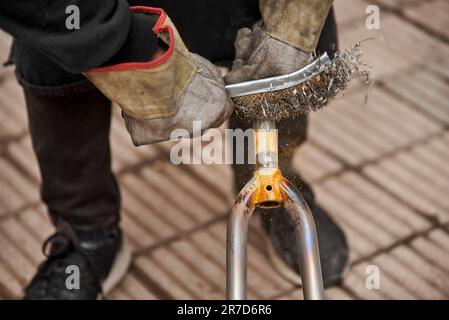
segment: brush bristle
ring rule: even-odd
[[[233,98],[236,114],[240,120],[247,122],[258,120],[266,120],[279,121],[285,119],[290,119],[308,114],[309,112],[318,110],[328,105],[331,100],[346,89],[354,75],[358,74],[365,77],[367,82],[369,75],[370,67],[360,61],[362,54],[359,43],[340,53],[336,53],[330,64],[326,65],[323,71],[302,84],[278,91],[237,97]],[[363,65],[364,69],[360,70]]]

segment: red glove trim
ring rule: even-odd
[[[89,73],[96,72],[103,72],[120,71],[136,69],[140,69],[153,68],[158,66],[168,60],[173,53],[174,49],[174,36],[172,28],[169,26],[164,26],[163,24],[167,16],[166,12],[163,9],[143,6],[133,6],[129,8],[133,12],[139,12],[156,14],[160,15],[154,26],[152,30],[155,35],[159,35],[162,31],[168,31],[170,40],[169,48],[167,50],[164,54],[156,59],[145,62],[132,62],[122,63],[104,67],[99,67],[88,70]]]

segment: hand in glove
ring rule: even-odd
[[[332,0],[259,0],[262,17],[262,21],[254,25],[252,29],[246,28],[240,29],[235,40],[236,56],[231,72],[226,75],[225,80],[228,84],[269,77],[292,72],[308,64],[315,49],[323,26],[332,3]]]
[[[232,112],[232,104],[227,96],[220,71],[210,62],[198,55],[190,53],[185,46],[174,25],[162,9],[146,7],[130,7],[134,14],[149,14],[157,20],[153,28],[153,33],[169,47],[159,58],[146,62],[139,62],[123,63],[92,69],[85,73],[86,77],[112,101],[116,103],[122,108],[126,126],[134,144],[139,145],[154,143],[170,139],[171,132],[175,129],[185,129],[191,133],[193,129],[193,121],[201,121],[203,131],[209,128],[220,126],[229,116]]]

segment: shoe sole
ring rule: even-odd
[[[102,287],[103,297],[108,295],[111,291],[117,287],[123,279],[127,272],[130,266],[132,260],[132,256],[131,252],[130,247],[126,239],[124,237],[121,247],[118,252],[115,258],[110,272],[108,276],[102,283]]]

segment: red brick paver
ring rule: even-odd
[[[331,299],[449,299],[449,79],[448,39],[449,21],[443,14],[448,5],[446,1],[390,0],[336,0],[336,11],[343,48],[370,37],[376,38],[363,43],[366,61],[374,67],[376,81],[369,91],[355,80],[353,86],[326,111],[313,114],[310,118],[309,140],[296,153],[293,164],[314,187],[318,201],[341,225],[347,235],[350,248],[350,266],[343,285],[326,290],[326,296]],[[230,167],[223,165],[172,165],[169,158],[171,142],[138,148],[132,145],[115,106],[111,135],[114,170],[118,177],[123,197],[123,227],[134,251],[134,259],[130,271],[120,286],[111,293],[109,299],[219,299],[225,297],[225,240],[226,220],[233,201],[233,175]],[[23,96],[10,68],[0,68],[0,247],[0,298],[17,298],[43,258],[40,245],[53,231],[39,196],[39,173],[29,138]],[[302,299],[299,288],[278,276],[268,262],[264,235],[257,220],[252,220],[249,233],[248,296],[255,299]],[[370,4],[379,5],[381,10],[381,30],[365,29],[365,7]],[[5,60],[9,51],[10,37],[0,32],[0,59]],[[378,267],[380,288],[370,288],[366,280]]]

